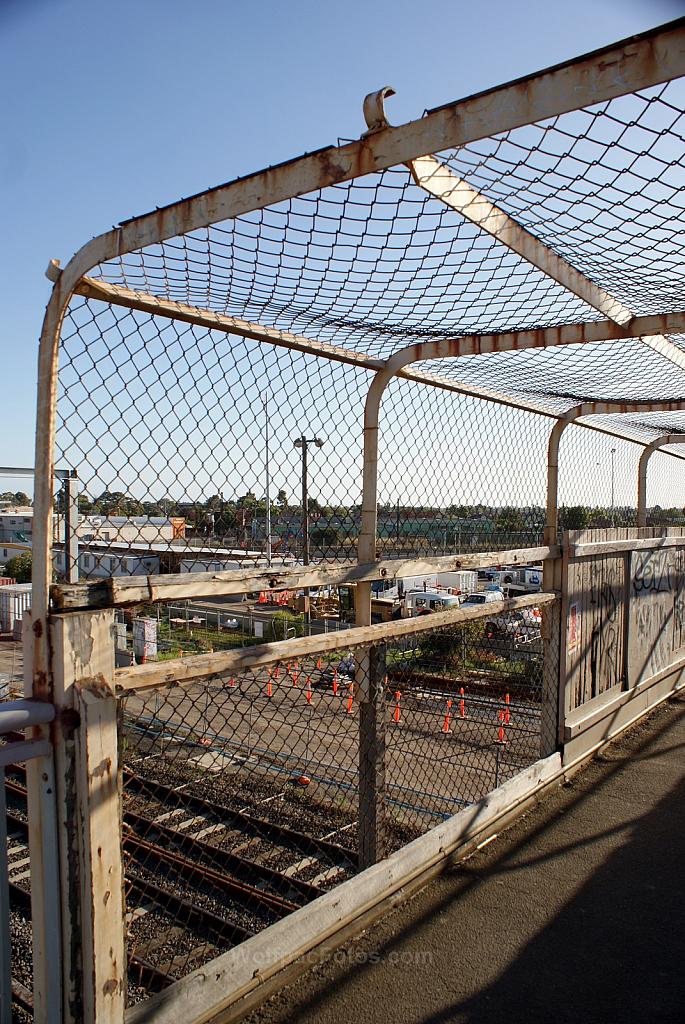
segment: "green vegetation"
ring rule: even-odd
[[[5,566],[5,574],[9,577],[16,579],[17,583],[29,583],[32,579],[32,554],[28,552],[17,556],[9,560]]]
[[[290,638],[294,636],[300,637],[304,635],[304,616],[301,614],[296,614],[286,610],[275,613],[271,622],[271,629],[273,640],[282,640]]]

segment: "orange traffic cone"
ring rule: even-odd
[[[307,677],[306,694],[307,703],[310,704],[312,703],[312,698],[311,681],[310,677]]]
[[[505,696],[505,711],[504,720],[506,725],[509,725],[510,721],[510,695],[507,693]]]
[[[230,677],[229,680],[229,684],[228,684],[231,688],[235,687],[235,681],[234,677]]]
[[[347,702],[347,714],[353,714],[353,696],[354,684],[350,682],[349,689],[349,694]]]
[[[274,670],[274,676],[276,680],[278,680],[280,675],[280,666],[276,666]]]
[[[297,688],[298,682],[299,674],[297,670],[292,671],[292,685]]]
[[[447,734],[451,732],[450,726],[450,722],[452,702],[451,700],[447,700],[446,711],[442,728],[442,732]]]
[[[464,693],[464,689],[462,686],[460,689],[460,700],[459,705],[461,719],[465,717],[465,708]]]
[[[273,693],[272,678],[271,672],[270,668],[268,672],[267,687],[267,697],[271,698]]]
[[[401,695],[400,691],[396,691],[395,696],[395,707],[393,715],[393,719],[395,723],[399,723],[401,719],[400,714],[400,703]]]
[[[322,666],[322,661],[321,657],[318,657],[317,660],[316,666],[318,670],[321,670]]]
[[[332,683],[333,695],[337,695],[338,691],[338,679],[337,670],[334,670]]]
[[[504,712],[500,710],[498,714],[499,719],[500,723],[498,730],[498,742],[504,745],[505,741],[504,720]]]

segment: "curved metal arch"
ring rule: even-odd
[[[557,422],[552,429],[548,444],[547,499],[545,542],[551,544],[556,542],[558,511],[559,446],[563,433],[568,426],[582,417],[592,415],[599,415],[685,411],[685,400],[676,401],[638,401],[630,403],[620,402],[583,403],[567,411]]]
[[[685,444],[685,433],[671,433],[658,438],[646,446],[639,460],[638,473],[637,524],[638,528],[646,526],[647,469],[650,459],[654,452],[664,447],[675,444]]]

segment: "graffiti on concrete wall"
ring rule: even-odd
[[[568,562],[566,632],[566,706],[569,711],[614,688],[634,688],[669,668],[677,659],[685,657],[685,547],[661,547],[579,557]]]
[[[673,661],[685,642],[683,619],[685,601],[683,573],[685,550],[678,548],[664,548],[648,551],[634,551],[631,555],[630,588],[629,686],[636,686],[667,668]]]
[[[610,554],[569,564],[569,596],[566,649],[569,710],[579,706],[624,682],[623,624],[624,620],[624,558]]]

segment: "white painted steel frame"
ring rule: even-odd
[[[83,277],[94,267],[120,255],[331,185],[408,162],[446,148],[454,148],[492,135],[652,86],[685,74],[685,18],[673,24],[540,73],[429,112],[425,117],[398,128],[387,127],[344,146],[328,148],[220,187],[123,224],[85,244],[61,272],[54,262],[48,272],[54,284],[42,326],[38,362],[34,565],[32,678],[28,682],[28,693],[41,700],[52,698],[48,628],[48,590],[51,566],[52,477],[54,462],[58,349],[64,314]],[[375,412],[375,424],[366,415],[364,485],[364,518],[359,550],[360,561],[368,560],[368,552],[375,552],[375,506],[371,509],[371,495],[376,495],[377,419],[383,389],[392,375],[414,360],[456,354],[458,339],[437,344],[435,354],[403,351],[378,370],[367,399],[367,413]],[[36,952],[43,960],[51,954],[45,946]],[[519,347],[499,340],[493,348]]]
[[[637,527],[646,527],[647,489],[647,469],[650,460],[655,451],[664,447],[677,444],[685,444],[685,433],[671,433],[658,438],[645,447],[641,455],[638,466]]]
[[[556,538],[558,513],[559,444],[564,431],[572,423],[585,416],[685,411],[685,401],[674,401],[598,402],[582,403],[569,410],[560,417],[552,429],[548,444],[546,529],[545,540],[548,545],[551,537]]]
[[[85,244],[61,272],[54,262],[49,269],[54,285],[45,315],[39,350],[37,417],[34,567],[35,580],[33,601],[36,633],[34,664],[35,696],[49,696],[47,631],[48,585],[50,574],[50,524],[55,428],[58,343],[65,310],[81,278],[96,265],[125,253],[340,182],[408,162],[443,149],[459,147],[473,141],[664,82],[685,74],[685,18],[668,25],[539,73],[436,109],[405,126],[384,128],[343,146],[331,147],[222,186],[125,223]]]

